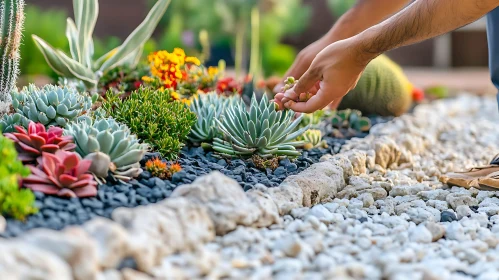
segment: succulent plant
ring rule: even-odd
[[[189,136],[189,140],[194,143],[211,142],[218,132],[216,126],[215,119],[219,119],[223,113],[228,107],[243,101],[239,96],[226,97],[215,92],[210,92],[210,93],[198,95],[193,101],[190,106],[191,111],[197,115],[197,122],[192,127]]]
[[[346,109],[344,110],[339,110],[336,114],[332,119],[332,127],[339,129],[343,128],[346,129],[352,129],[361,132],[368,132],[371,126],[371,122],[368,117],[363,117],[361,112],[357,110]]]
[[[19,51],[21,43],[24,20],[24,0],[3,0],[0,4],[0,27],[1,25],[0,34],[1,41],[0,48],[1,63],[0,72],[1,81],[0,86],[0,103],[3,102],[9,103],[10,99],[10,93],[14,87],[15,88],[17,76],[20,73],[18,68],[20,57],[20,53]],[[2,108],[0,108],[0,116],[2,113]],[[1,103],[0,107],[3,106]]]
[[[327,143],[326,142],[322,140],[322,134],[321,130],[315,129],[309,129],[300,137],[298,139],[303,141],[304,143],[305,141],[305,145],[303,146],[305,150],[309,150],[315,148],[322,147],[326,148],[327,147]]]
[[[292,110],[281,111],[277,111],[274,103],[269,101],[265,94],[259,103],[255,97],[252,98],[249,113],[244,104],[237,104],[227,109],[222,120],[215,119],[223,138],[215,138],[214,141],[213,149],[222,155],[227,156],[237,156],[250,157],[254,154],[257,154],[263,158],[269,158],[275,156],[290,156],[295,157],[302,154],[295,148],[305,143],[294,140],[309,128],[305,127],[297,130],[295,128],[299,125],[303,115],[295,119],[295,114]]]
[[[59,87],[52,85],[47,85],[42,88],[38,88],[32,84],[27,87],[25,87],[19,92],[16,90],[12,92],[12,106],[16,113],[4,117],[0,122],[3,128],[3,132],[10,132],[14,131],[14,125],[18,124],[27,128],[30,121],[39,122],[46,126],[59,126],[63,127],[83,114],[92,107],[92,98],[88,95],[78,93],[75,88],[63,87]]]
[[[24,186],[34,191],[38,191],[46,194],[64,197],[91,197],[97,195],[97,182],[93,180],[92,174],[87,173],[92,163],[90,160],[82,160],[77,153],[59,150],[54,154],[46,153],[42,153],[42,157],[38,158],[38,167],[29,165],[32,174],[23,180]]]
[[[5,137],[14,141],[16,149],[18,153],[18,159],[25,163],[30,163],[35,162],[37,158],[41,156],[42,152],[53,153],[60,149],[67,151],[72,151],[77,147],[73,142],[71,136],[62,136],[63,132],[63,129],[58,127],[50,127],[47,131],[43,124],[39,123],[30,122],[28,126],[28,130],[20,126],[14,126],[17,132],[13,133],[6,133]]]
[[[171,0],[158,0],[145,19],[127,38],[122,45],[112,50],[101,57],[94,61],[93,57],[94,53],[94,46],[92,37],[99,11],[99,5],[98,0],[74,0],[73,4],[75,20],[68,18],[67,23],[66,35],[69,42],[71,57],[62,51],[55,48],[42,39],[35,35],[32,36],[36,44],[53,70],[60,75],[69,78],[83,81],[88,89],[95,89],[102,75],[109,70],[117,66],[126,65],[133,67],[139,62],[145,43],[149,39],[160,20],[163,16]]]
[[[128,180],[132,177],[137,177],[142,171],[139,163],[148,149],[148,145],[139,143],[136,135],[132,134],[127,126],[119,123],[111,118],[103,118],[93,121],[90,117],[84,116],[78,121],[67,126],[64,134],[72,136],[76,145],[76,152],[84,158],[93,161],[90,170],[96,177],[103,179],[107,178],[109,170],[117,178],[123,180]]]

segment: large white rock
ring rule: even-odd
[[[114,211],[112,215],[113,220],[125,227],[129,234],[128,243],[129,256],[134,257],[139,269],[147,272],[160,262],[163,257],[178,251],[187,250],[214,239],[215,235],[214,226],[206,207],[181,197],[173,199],[168,199],[156,204],[134,208],[119,208]]]
[[[0,240],[0,279],[11,280],[43,279],[58,280],[69,280],[73,279],[71,269],[68,263],[55,254],[51,252],[32,245],[20,240]]]
[[[50,252],[58,256],[69,264],[72,269],[73,277],[78,280],[95,279],[97,276],[99,268],[97,253],[97,243],[82,229],[78,227],[69,227],[62,231],[57,231],[45,229],[36,229],[29,232],[20,237],[21,242],[24,242]]]
[[[329,161],[314,164],[299,174],[287,177],[284,181],[283,184],[295,185],[301,188],[303,196],[302,206],[310,207],[318,203],[333,199],[336,194],[345,187],[345,182],[343,169],[334,164]]]
[[[195,203],[202,205],[207,208],[209,215],[215,226],[216,233],[221,235],[233,230],[239,225],[251,226],[264,225],[268,225],[270,220],[275,222],[277,210],[272,204],[270,198],[262,193],[255,192],[249,197],[244,191],[240,185],[234,180],[218,172],[213,172],[208,175],[196,179],[192,184],[184,185],[175,189],[171,196],[172,201],[179,197],[183,197]]]
[[[128,234],[124,228],[119,224],[108,219],[98,217],[91,220],[83,225],[83,229],[98,243],[97,249],[98,259],[100,267],[105,269],[117,267],[122,259],[128,254]]]

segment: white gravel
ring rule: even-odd
[[[499,137],[497,105],[495,99],[464,96],[457,99],[444,101],[418,107],[413,115],[401,117],[388,124],[382,124],[373,129],[373,135],[365,139],[354,140],[345,146],[345,150],[355,149],[366,150],[369,156],[369,143],[380,137],[405,148],[397,159],[390,158],[370,164],[365,173],[350,177],[349,184],[330,202],[311,207],[297,208],[281,218],[280,224],[258,229],[240,226],[235,230],[191,252],[167,256],[153,274],[171,279],[221,279],[436,279],[499,279],[499,192],[479,191],[475,189],[449,188],[439,182],[439,174],[487,163],[498,151]]]

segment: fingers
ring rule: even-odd
[[[291,91],[296,94],[300,94],[304,92],[308,92],[312,89],[316,88],[316,83],[321,79],[320,75],[320,71],[318,71],[313,67],[315,66],[311,66],[311,68],[304,73],[302,77],[301,77],[293,88],[287,91],[286,91],[285,95],[289,93],[291,96]]]
[[[283,93],[279,93],[275,95],[273,102],[275,102],[278,106],[278,110],[280,110],[284,109],[284,105],[283,104],[282,99],[284,96],[284,94]]]

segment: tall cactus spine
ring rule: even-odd
[[[0,53],[1,57],[0,78],[0,102],[10,102],[11,99],[10,94],[11,90],[15,87],[17,76],[19,71],[18,64],[19,66],[20,55],[19,51],[21,42],[24,19],[24,0],[1,0],[0,7],[0,30],[1,34],[0,41]]]

